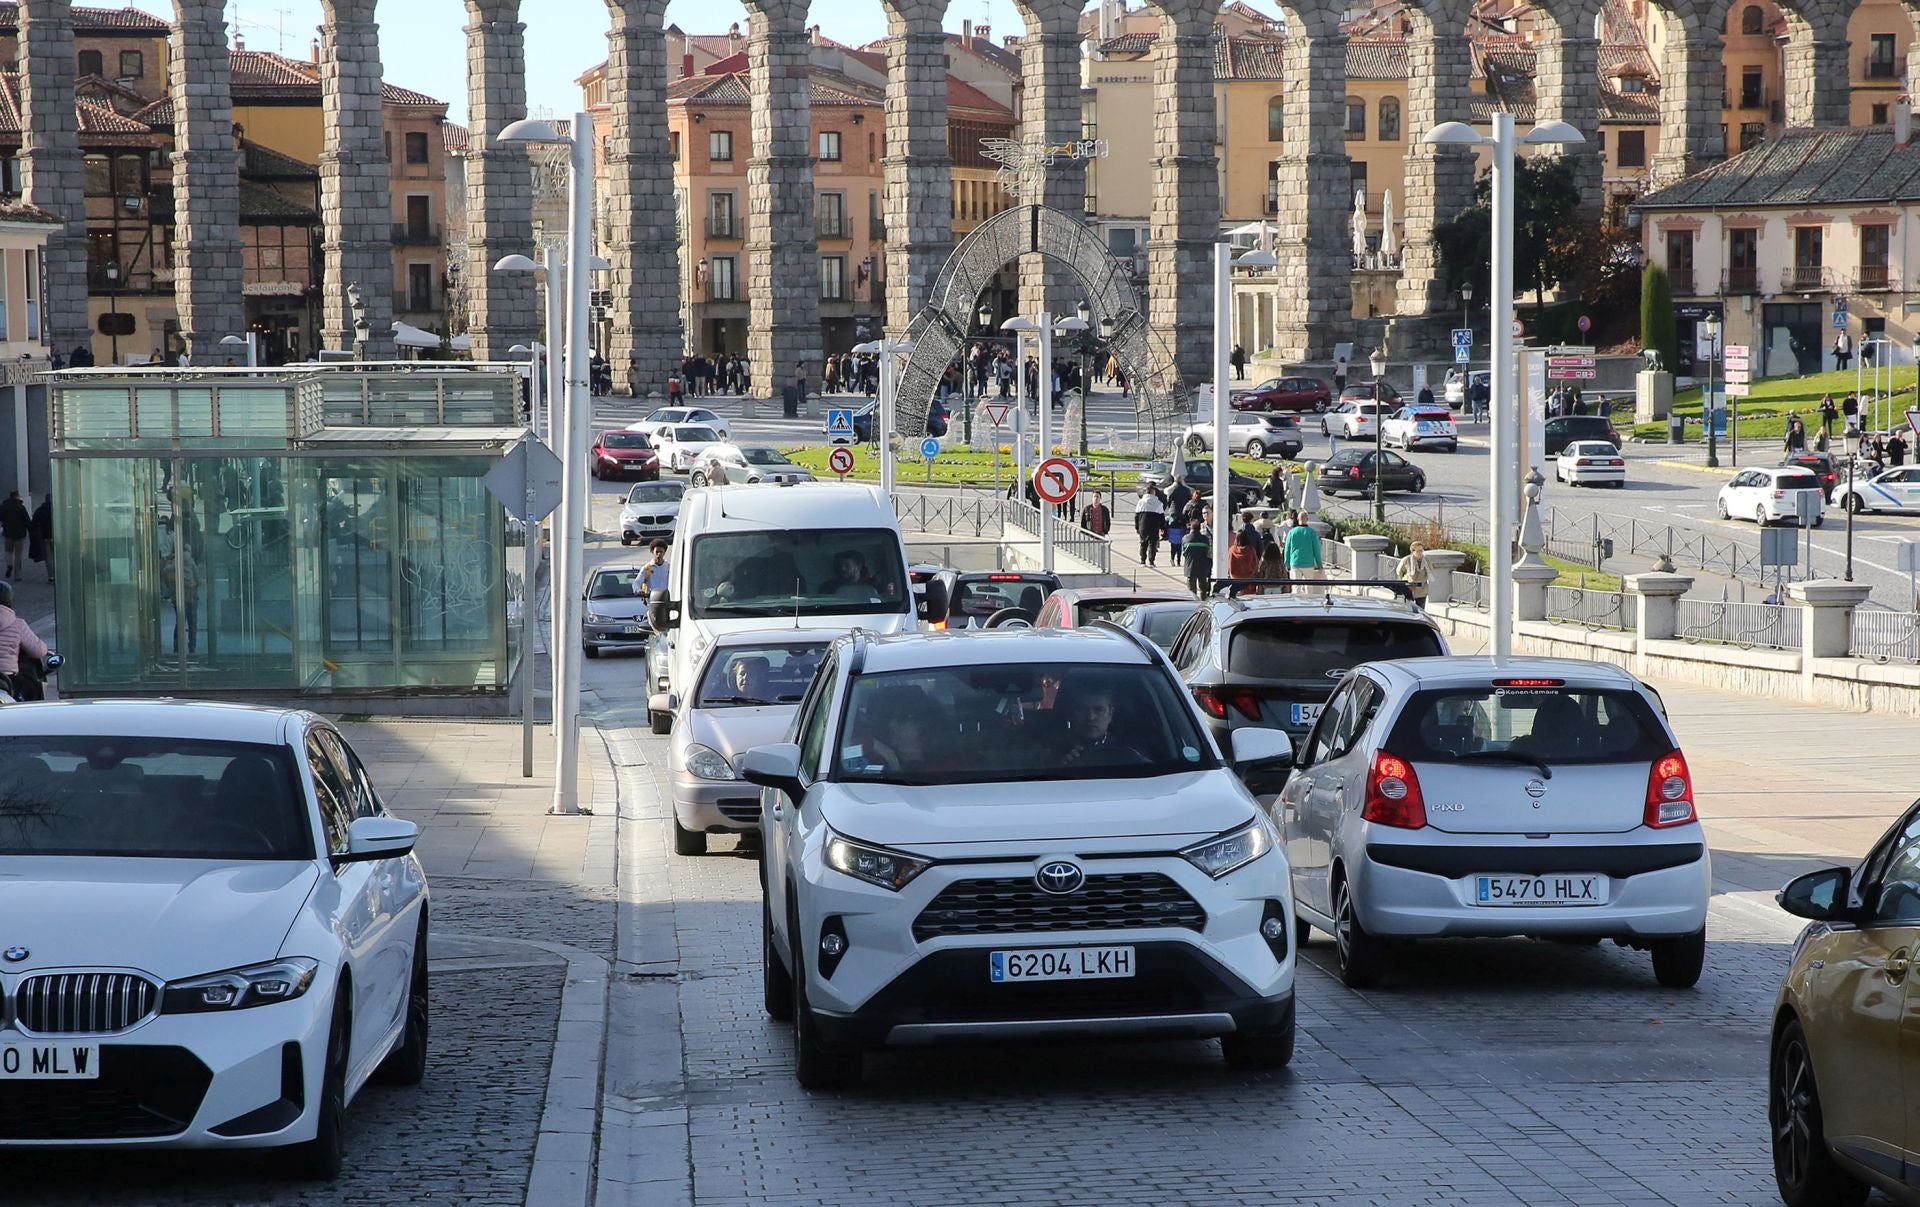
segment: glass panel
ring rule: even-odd
[[[387,654],[393,649],[392,570],[393,502],[381,462],[326,461],[321,477],[321,559],[324,567],[323,628],[326,657],[335,661],[359,660],[369,653]]]
[[[292,682],[294,613],[284,459],[245,457],[181,461],[181,503],[191,537],[188,623],[189,674],[209,686],[287,686]],[[173,648],[172,633],[165,634],[169,649]]]
[[[367,421],[364,413],[361,378],[345,375],[333,375],[321,379],[321,387],[324,393],[324,424],[331,427],[363,427]]]
[[[70,659],[61,676],[62,686],[75,694],[91,689],[140,685],[146,681],[149,665],[157,650],[155,639],[159,599],[153,538],[155,527],[154,487],[158,464],[150,459],[59,460],[55,463],[57,588],[61,643]]]
[[[415,659],[430,654],[461,654],[494,657],[504,652],[497,648],[501,619],[493,602],[499,595],[502,541],[490,530],[497,507],[474,472],[474,461],[441,458],[403,460],[400,477],[405,524],[400,567],[404,580],[405,641]]]
[[[435,380],[388,380],[373,380],[369,384],[369,423],[377,427],[406,427],[436,425],[440,422],[439,411],[439,390]]]
[[[220,390],[218,396],[220,443],[236,444],[284,443],[288,437],[291,398],[289,388],[241,388],[227,387]]]
[[[59,436],[69,447],[102,447],[100,441],[104,438],[123,440],[131,436],[130,397],[127,388],[86,389],[60,388],[58,392]]]

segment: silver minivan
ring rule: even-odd
[[[1600,941],[1651,951],[1657,980],[1670,987],[1691,986],[1701,974],[1711,876],[1686,761],[1653,693],[1632,676],[1612,665],[1566,659],[1455,657],[1364,663],[1344,677],[1303,743],[1275,810],[1292,871],[1300,943],[1313,927],[1335,935],[1341,978],[1353,987],[1374,984],[1387,972],[1395,939],[1516,936]]]

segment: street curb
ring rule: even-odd
[[[1719,475],[1723,473],[1726,467],[1709,467],[1704,465],[1681,461],[1666,459],[1656,459],[1653,464],[1663,467],[1697,472],[1714,475]]]

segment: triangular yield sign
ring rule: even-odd
[[[999,403],[1001,404],[988,404],[985,409],[992,425],[996,427],[1004,426],[1010,410],[1010,404]]]

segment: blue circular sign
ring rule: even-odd
[[[930,460],[936,458],[941,450],[941,444],[937,438],[929,436],[924,439],[920,447],[923,458]]]

